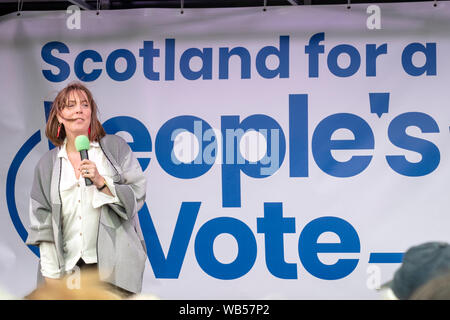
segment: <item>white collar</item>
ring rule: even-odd
[[[67,150],[66,151],[67,140],[67,136],[64,140],[63,145],[59,147],[58,157],[68,159]],[[99,147],[99,143],[96,141],[91,141],[90,144],[90,148],[95,147],[93,148],[97,148]]]

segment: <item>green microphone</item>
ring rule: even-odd
[[[76,150],[80,152],[81,160],[88,159],[88,151],[90,147],[90,142],[88,137],[84,135],[78,135],[75,140],[75,144]],[[92,180],[88,178],[85,178],[85,182],[86,186],[89,186],[93,184]]]

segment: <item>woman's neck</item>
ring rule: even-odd
[[[77,150],[75,144],[75,138],[79,135],[75,135],[67,134],[66,136],[67,140],[66,147],[66,151],[69,153],[73,152],[77,152]]]
[[[76,151],[75,143],[75,139],[73,137],[67,136],[66,149],[67,153],[71,153]]]

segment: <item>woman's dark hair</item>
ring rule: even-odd
[[[64,126],[60,124],[57,118],[57,114],[60,114],[61,110],[67,106],[69,98],[72,92],[78,93],[85,92],[91,111],[90,132],[89,137],[90,141],[98,141],[106,135],[105,131],[97,117],[98,108],[89,89],[79,82],[72,82],[59,92],[53,102],[48,119],[45,132],[49,140],[56,146],[61,146],[64,142],[66,134]],[[59,136],[58,135],[58,127],[61,126]]]

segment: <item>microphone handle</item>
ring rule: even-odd
[[[88,154],[87,150],[81,150],[80,152],[81,160],[88,159]],[[89,178],[85,178],[85,182],[86,186],[89,186],[93,184],[92,180]]]

